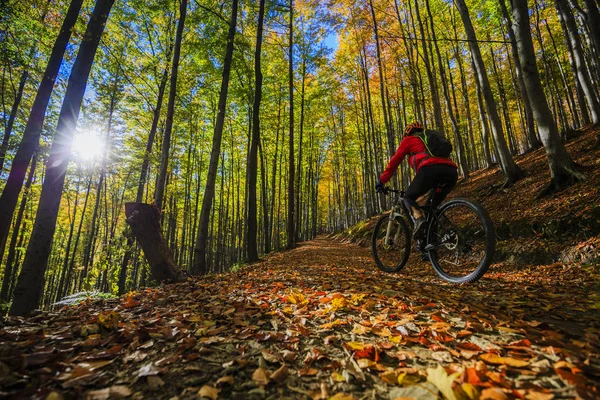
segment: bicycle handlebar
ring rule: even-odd
[[[386,195],[387,195],[391,192],[392,193],[400,194],[400,196],[404,196],[405,194],[406,193],[402,190],[396,190],[389,187],[384,187],[383,191],[380,192]]]

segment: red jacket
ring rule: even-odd
[[[384,172],[380,177],[380,181],[384,183],[388,182],[391,178],[404,158],[409,154],[409,164],[416,172],[422,167],[428,165],[449,165],[458,168],[456,164],[447,158],[432,157],[428,155],[426,147],[422,140],[417,136],[407,136],[402,141],[394,156],[390,160]]]

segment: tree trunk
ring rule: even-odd
[[[24,71],[22,74],[17,91],[17,93],[13,104],[11,110],[2,141],[0,144],[0,173],[2,172],[4,164],[6,153],[8,149],[9,141],[11,135],[14,122],[22,97],[24,89],[28,76],[28,72]]]
[[[194,252],[193,273],[198,275],[207,273],[206,254],[209,226],[209,219],[215,192],[215,184],[218,165],[224,124],[231,67],[234,45],[234,39],[237,21],[238,0],[232,0],[232,12],[227,40],[226,52],[223,67],[221,87],[218,105],[218,111],[214,129],[213,140],[208,172],[200,216],[198,235],[196,240]]]
[[[289,163],[288,186],[287,231],[287,240],[286,249],[292,249],[296,247],[295,232],[294,187],[295,182],[294,175],[295,172],[294,167],[294,107],[293,96],[294,92],[293,81],[294,77],[293,64],[293,23],[294,15],[293,10],[294,4],[294,0],[290,0],[289,5],[290,13],[289,32],[288,76],[290,109],[289,124]]]
[[[23,183],[28,166],[34,152],[38,146],[39,139],[45,116],[46,111],[62,61],[65,50],[69,41],[82,5],[83,0],[72,0],[68,9],[59,33],[56,39],[40,84],[19,146],[11,165],[11,169],[0,199],[0,243],[4,242],[7,237],[13,215]]]
[[[160,224],[160,211],[156,206],[143,203],[125,203],[125,209],[127,222],[131,228],[139,244],[142,249],[149,264],[152,278],[158,282],[179,282],[185,279],[183,274],[174,262],[172,258],[172,253],[165,239],[162,234]]]
[[[425,39],[425,32],[419,8],[419,1],[415,1],[415,12],[419,26],[423,51],[423,58],[427,74],[431,92],[431,100],[433,104],[435,124],[437,130],[441,132],[445,132],[445,127],[443,123],[441,107],[436,79],[433,69],[430,62],[427,47],[427,43]],[[435,36],[435,34],[432,30],[432,39],[437,47],[437,42]],[[440,61],[438,58],[439,68],[442,68]],[[443,77],[442,82],[444,81],[445,77]],[[427,9],[429,5],[427,1]],[[433,24],[432,19],[431,22]]]
[[[531,105],[538,129],[547,154],[551,175],[551,181],[547,188],[542,191],[541,196],[561,189],[576,181],[583,179],[583,174],[578,171],[576,166],[567,152],[561,141],[554,119],[550,111],[548,104],[539,76],[530,29],[527,0],[511,0],[514,28],[517,40],[519,56],[523,70],[523,77],[532,101]]]
[[[163,136],[161,161],[157,185],[155,192],[155,203],[159,210],[161,210],[164,195],[169,157],[171,137],[173,122],[175,102],[177,90],[177,80],[180,54],[182,38],[186,15],[187,7],[187,0],[180,0],[180,17],[177,28],[174,52],[171,73],[170,88],[164,134]]]
[[[29,198],[30,191],[37,164],[37,154],[34,154],[33,158],[25,185],[25,191],[22,197],[14,226],[7,256],[1,290],[0,291],[0,302],[8,302],[9,298],[9,290],[11,282],[11,279],[17,266],[15,262],[16,248],[25,210],[26,205]]]
[[[43,184],[36,219],[24,262],[15,290],[15,297],[10,311],[10,315],[23,315],[29,313],[38,306],[42,293],[44,277],[51,249],[52,240],[55,229],[73,137],[85,89],[95,54],[114,0],[98,0],[95,6],[70,75],[58,122],[56,135],[51,147],[46,169],[46,177]]]
[[[586,7],[585,20],[590,32],[590,36],[595,48],[596,56],[600,56],[600,6],[593,0],[584,0]],[[600,69],[600,60],[596,59],[596,67]]]
[[[381,57],[380,41],[378,31],[378,27],[375,13],[373,5],[373,0],[369,0],[375,38],[377,60],[378,64],[380,93],[381,101],[381,110],[383,114],[389,155],[392,156],[395,152],[396,148],[395,147],[393,135],[388,115],[386,111],[385,92],[385,79]]]
[[[436,52],[443,93],[446,103],[448,114],[450,118],[453,130],[456,148],[456,152],[458,157],[459,165],[465,180],[469,178],[469,172],[459,125],[456,117],[453,111],[449,90],[449,84],[445,73],[444,66],[437,41],[433,23],[433,19],[428,0],[426,0],[426,7],[429,18],[431,22],[431,31],[432,39],[434,43]],[[454,86],[451,80],[450,85]],[[415,2],[416,5],[419,2]]]
[[[456,4],[464,24],[474,63],[477,71],[477,75],[484,97],[488,115],[491,123],[492,133],[498,154],[501,167],[507,179],[504,186],[509,186],[513,184],[524,176],[523,172],[517,165],[508,150],[497,109],[495,100],[492,93],[482,56],[478,44],[474,29],[464,0],[456,0]]]
[[[597,100],[591,80],[586,67],[586,63],[583,52],[575,20],[566,0],[555,0],[556,8],[560,19],[566,29],[572,47],[572,51],[578,79],[585,95],[585,99],[589,108],[593,125],[600,124],[600,105]]]
[[[260,0],[259,5],[258,26],[256,35],[255,60],[255,84],[254,101],[252,113],[252,133],[248,164],[248,209],[247,232],[247,250],[249,262],[255,262],[259,260],[258,256],[257,233],[257,196],[256,192],[258,167],[257,156],[258,147],[260,139],[260,110],[262,95],[262,87],[261,54],[265,0]]]
[[[521,63],[519,59],[516,39],[514,31],[512,27],[510,16],[506,7],[505,0],[499,0],[499,2],[508,32],[511,45],[511,53],[515,63],[516,74],[519,86],[519,91],[524,104],[525,111],[526,127],[527,131],[526,132],[530,148],[529,150],[534,150],[542,146],[535,133],[535,130],[530,100],[526,90],[525,84],[522,75],[523,73]]]

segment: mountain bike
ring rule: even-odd
[[[461,198],[453,199],[436,207],[435,197],[440,188],[436,188],[429,193],[429,198],[421,208],[426,218],[425,233],[416,240],[416,248],[422,255],[423,259],[429,259],[436,273],[443,279],[452,283],[467,283],[477,281],[487,272],[495,253],[495,229],[487,211],[477,202]],[[386,188],[382,192],[387,195],[392,192],[395,196],[390,213],[381,217],[375,226],[372,237],[372,254],[377,265],[383,272],[399,272],[407,264],[411,249],[411,242],[414,220],[404,203],[405,192]]]

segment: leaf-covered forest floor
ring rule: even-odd
[[[244,267],[235,273],[191,279],[182,284],[142,290],[114,300],[97,300],[24,319],[12,318],[0,322],[0,397],[59,399],[155,398],[314,399],[385,399],[408,398],[505,399],[600,398],[600,293],[598,279],[600,173],[600,151],[592,149],[597,131],[572,139],[567,146],[577,162],[586,166],[589,180],[549,198],[533,200],[548,178],[543,150],[518,158],[529,176],[506,191],[489,186],[501,183],[501,175],[494,170],[478,172],[458,187],[456,195],[478,199],[489,209],[498,229],[500,255],[484,278],[472,285],[457,286],[441,282],[428,264],[413,256],[401,274],[388,274],[377,271],[367,247],[358,245],[368,230],[368,222],[335,238],[321,237],[299,245],[298,249],[269,255],[263,262]]]

